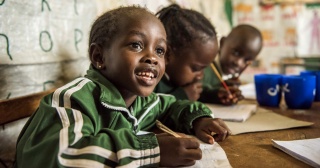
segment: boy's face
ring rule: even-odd
[[[113,41],[109,49],[105,48],[103,50],[103,56],[105,69],[101,70],[104,76],[114,84],[123,96],[132,96],[137,95],[142,96],[146,96],[150,95],[163,75],[165,70],[165,63],[164,56],[167,49],[166,40],[166,32],[161,22],[154,16],[148,13],[141,12],[135,14],[132,16],[119,20],[119,32]]]
[[[200,80],[203,78],[203,74],[204,68],[208,66],[214,59],[217,54],[218,50],[218,43],[216,39],[210,39],[209,41],[203,42],[199,40],[195,40],[191,43],[191,47],[186,47],[182,49],[178,50],[173,50],[167,57],[166,73],[169,75],[171,82],[177,86],[185,86],[192,83]]]
[[[261,39],[257,36],[258,37],[253,37],[246,39],[237,38],[236,34],[233,38],[229,36],[226,38],[221,39],[220,55],[220,60],[221,68],[224,74],[230,74],[241,73],[257,56],[261,49],[262,43]],[[240,36],[244,36],[242,35],[238,35],[238,37]]]

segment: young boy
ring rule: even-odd
[[[89,40],[89,53],[91,64],[86,76],[75,80],[58,89],[53,93],[43,98],[38,109],[29,120],[19,136],[17,144],[16,167],[135,167],[182,166],[194,165],[195,161],[201,158],[201,152],[198,141],[194,138],[176,138],[165,133],[157,134],[148,131],[153,128],[157,119],[174,130],[194,134],[201,140],[208,143],[224,140],[230,132],[226,125],[219,119],[212,119],[211,112],[206,106],[198,102],[178,101],[172,96],[158,95],[152,92],[164,74],[165,68],[165,62],[164,58],[167,48],[166,32],[161,22],[153,15],[141,7],[122,7],[108,12],[99,17],[94,23],[91,30]],[[213,138],[210,133],[217,133]]]
[[[188,99],[194,101],[199,99],[200,94],[202,91],[202,81],[204,70],[214,59],[218,52],[218,41],[216,36],[216,32],[209,20],[205,18],[202,14],[196,11],[182,8],[175,4],[173,4],[160,10],[157,15],[163,24],[166,30],[168,39],[168,52],[166,55],[166,73],[155,89],[155,93],[161,93],[172,94],[178,99]]]
[[[261,50],[263,44],[261,32],[253,26],[245,24],[234,27],[227,37],[221,38],[219,55],[214,63],[215,67],[219,70],[220,76],[237,76],[236,78],[244,71],[257,56]],[[205,73],[203,81],[203,91],[200,96],[199,101],[207,103],[219,103],[223,104],[228,105],[236,103],[243,98],[241,92],[238,88],[239,81],[234,78],[225,82],[228,84],[229,82],[229,88],[232,94],[231,97],[221,83],[217,76],[211,68],[210,66],[205,69]],[[233,82],[238,82],[235,86]]]

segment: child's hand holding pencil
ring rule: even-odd
[[[202,157],[202,152],[200,148],[200,144],[198,140],[196,138],[185,136],[180,136],[184,134],[180,134],[176,133],[164,125],[159,121],[157,119],[156,123],[157,127],[166,133],[158,134],[157,135],[157,140],[159,144],[160,151],[160,166],[163,167],[171,167],[186,166],[190,166],[195,164],[196,160],[200,160]]]
[[[230,86],[229,87],[226,83],[222,78],[220,74],[217,70],[213,63],[212,62],[210,66],[215,73],[216,75],[219,79],[223,87],[219,89],[218,94],[218,98],[219,98],[221,103],[225,105],[229,105],[236,104],[236,103],[244,98],[241,92],[238,87],[239,86],[234,85]]]

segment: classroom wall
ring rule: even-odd
[[[74,1],[66,1],[60,0],[52,1],[44,0],[40,1],[20,0],[2,0],[0,3],[0,90],[0,99],[8,99],[33,93],[59,86],[76,77],[84,74],[85,70],[88,66],[87,52],[88,40],[87,36],[91,23],[97,14],[97,8],[95,2],[90,0]]]
[[[223,0],[215,1],[189,0],[159,0],[155,1],[145,0],[93,0],[71,1],[57,0],[53,1],[45,0],[38,1],[22,0],[0,0],[0,87],[0,100],[13,98],[49,89],[54,87],[58,87],[79,76],[83,76],[88,68],[89,64],[87,51],[88,47],[88,35],[91,25],[96,17],[106,11],[117,7],[136,4],[137,5],[145,6],[154,13],[163,7],[175,2],[184,7],[189,8],[203,12],[217,26],[217,30],[220,34],[229,32],[230,26],[225,18],[223,7]]]
[[[300,3],[265,5],[261,5],[259,0],[159,0],[155,1],[145,0],[95,0],[69,1],[57,0],[53,1],[45,0],[38,1],[18,0],[0,0],[0,96],[0,100],[22,96],[60,86],[77,77],[84,75],[89,65],[87,50],[88,46],[88,35],[91,25],[95,18],[104,12],[120,6],[135,5],[145,6],[154,13],[163,7],[175,2],[183,7],[196,10],[204,14],[216,28],[219,39],[228,34],[231,28],[226,12],[226,3],[230,1],[233,26],[243,23],[252,24],[262,31],[264,41],[264,46],[256,62],[245,71],[241,77],[244,82],[252,82],[254,73],[279,73],[279,59],[286,57],[320,57],[320,35],[313,35],[319,31],[320,15],[319,4],[312,5]],[[295,73],[301,69],[294,68],[288,72]]]
[[[263,49],[259,55],[257,61],[245,71],[241,77],[243,81],[253,82],[253,75],[257,73],[280,73],[280,60],[286,58],[291,58],[297,63],[305,63],[304,60],[311,59],[320,61],[320,15],[320,3],[307,4],[305,3],[279,3],[266,5],[260,3],[260,0],[233,0],[233,22],[235,25],[245,23],[254,25],[262,32],[264,43]],[[300,71],[306,69],[303,67],[289,67],[286,71],[287,74],[298,74]]]

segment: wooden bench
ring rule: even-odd
[[[56,89],[52,89],[41,92],[24,96],[6,100],[0,100],[0,126],[1,124],[0,133],[0,137],[1,141],[0,146],[0,168],[13,167],[16,146],[16,142],[21,130],[29,117],[35,112],[39,105],[41,99],[46,95],[54,91]]]
[[[25,96],[15,98],[6,100],[0,100],[0,125],[2,125],[22,118],[30,116],[36,110],[39,105],[41,98],[50,93],[54,91],[56,89],[51,89],[45,91]]]

